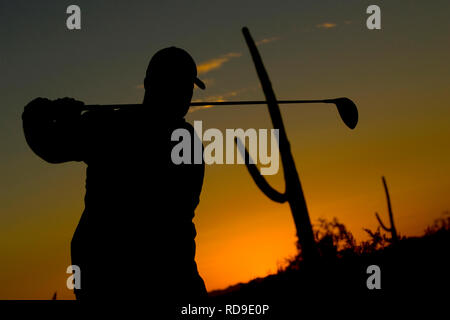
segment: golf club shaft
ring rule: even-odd
[[[263,105],[267,104],[267,101],[259,100],[248,100],[244,101],[221,101],[199,102],[191,102],[190,107],[201,106],[207,106],[211,105],[216,106],[221,106],[244,105]],[[143,104],[119,104],[115,105],[85,105],[83,109],[87,111],[92,110],[105,110],[109,109],[132,108],[141,107]],[[332,99],[325,99],[321,100],[278,100],[277,102],[280,104],[293,104],[316,103],[334,103]]]

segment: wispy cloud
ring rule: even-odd
[[[248,89],[242,89],[240,90],[232,91],[224,93],[220,95],[209,96],[204,99],[198,99],[194,102],[212,101],[217,102],[221,102],[225,101],[230,98],[235,97],[242,93],[246,91]],[[190,108],[188,112],[191,113],[200,110],[210,108],[215,106],[211,105],[206,105],[204,106],[195,106]]]
[[[197,71],[198,75],[205,74],[213,70],[215,70],[221,68],[223,64],[234,58],[238,58],[243,54],[235,52],[230,52],[219,57],[208,60],[197,65]],[[204,81],[206,85],[210,84],[214,82],[214,79],[205,79]],[[135,87],[138,89],[144,89],[144,84],[140,84]],[[268,40],[264,43],[266,43],[270,40]]]
[[[202,106],[194,106],[189,108],[188,113],[190,113],[200,110],[215,107],[212,105],[206,105]],[[219,101],[225,101],[223,100],[216,100]]]
[[[279,37],[272,37],[268,38],[265,38],[256,42],[256,45],[260,45],[265,44],[279,40]]]
[[[336,23],[330,22],[323,22],[325,23],[317,24],[316,27],[318,28],[325,29],[329,29],[334,28],[338,25]]]
[[[197,66],[197,70],[198,74],[204,74],[209,72],[213,70],[221,68],[223,64],[234,58],[240,57],[243,54],[239,53],[231,52],[216,58],[211,59],[201,63]]]
[[[207,88],[213,85],[215,81],[213,78],[209,78],[205,79],[202,79],[202,80],[205,84]],[[140,89],[144,89],[144,84],[140,84],[135,86],[137,87],[135,88]],[[195,86],[194,85],[194,89],[196,89],[199,87]]]

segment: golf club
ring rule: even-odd
[[[277,103],[282,104],[295,104],[318,103],[331,103],[336,105],[339,114],[344,123],[351,129],[355,128],[358,122],[358,111],[356,106],[352,100],[342,97],[342,98],[315,100],[277,100]],[[262,105],[267,104],[267,101],[256,100],[254,101],[222,101],[200,102],[191,102],[190,107],[199,106],[205,106],[209,105],[216,106],[248,105]],[[124,108],[135,108],[142,107],[142,104],[121,104],[117,105],[85,105],[83,108],[84,111],[101,110],[108,110],[112,109],[114,110]]]

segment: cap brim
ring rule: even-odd
[[[194,82],[200,89],[204,90],[206,87],[203,81],[202,81],[196,77],[194,80]]]

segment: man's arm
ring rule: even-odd
[[[82,136],[83,132],[81,122],[81,108],[84,103],[68,98],[58,99],[54,101],[42,98],[35,99],[26,106],[22,115],[24,133],[27,142],[31,149],[40,157],[46,161],[52,163],[60,163],[70,161],[83,161],[82,142]]]

